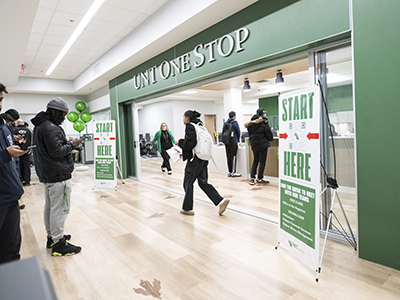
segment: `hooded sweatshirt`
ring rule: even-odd
[[[24,192],[17,171],[15,161],[11,157],[8,151],[7,152],[7,147],[13,145],[13,137],[4,120],[0,116],[0,209],[4,209],[9,207],[15,204],[21,197]]]
[[[31,120],[35,127],[33,133],[33,144],[38,145],[33,150],[36,172],[41,182],[46,183],[51,183],[58,182],[70,179],[74,168],[74,162],[71,154],[72,150],[76,147],[76,143],[72,141],[68,142],[64,131],[61,126],[57,125],[50,120],[50,116],[44,112],[40,112]]]

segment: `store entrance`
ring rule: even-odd
[[[288,92],[308,87],[314,79],[315,71],[314,60],[311,64],[308,57],[296,61],[237,76],[230,79],[205,85],[140,103],[138,111],[139,133],[142,145],[140,160],[140,181],[164,188],[173,192],[183,198],[183,179],[186,162],[179,161],[175,163],[171,162],[173,174],[169,175],[161,170],[162,159],[155,147],[149,147],[156,133],[160,128],[161,123],[165,122],[176,140],[184,137],[185,131],[182,119],[184,112],[189,109],[194,109],[202,113],[201,119],[205,122],[207,127],[215,137],[215,147],[213,152],[216,156],[216,166],[210,161],[209,168],[209,182],[214,185],[223,197],[232,198],[231,206],[239,211],[263,217],[277,223],[279,216],[278,161],[279,135],[278,110],[278,95]],[[329,111],[339,133],[343,138],[334,137],[338,145],[342,142],[354,138],[350,117],[352,111],[348,104],[353,97],[347,93],[352,84],[351,57],[351,48],[347,47],[327,53],[329,70],[327,83],[328,89],[326,97],[330,103]],[[249,81],[252,90],[242,93],[242,110],[235,112],[241,115],[242,121],[239,125],[242,133],[240,150],[243,154],[242,161],[246,167],[241,177],[233,178],[227,176],[228,171],[225,154],[225,147],[219,143],[218,136],[222,129],[222,125],[229,118],[224,112],[224,91],[231,88],[243,89],[243,84],[246,77]],[[247,137],[247,131],[244,125],[255,113],[259,107],[264,108],[275,137],[272,146],[269,150],[264,178],[271,182],[266,186],[252,186],[248,184],[250,170],[252,162],[252,153]],[[356,229],[355,201],[355,190],[351,186],[342,188],[341,198],[348,204],[352,227]],[[338,161],[337,170],[352,168],[354,173],[354,149],[347,148],[337,150],[349,155],[353,166],[348,165],[349,160]],[[207,199],[207,197],[195,183],[195,196],[199,199]],[[276,81],[278,72],[282,72],[283,84]],[[344,170],[340,176],[346,176],[350,173]]]

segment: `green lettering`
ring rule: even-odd
[[[299,105],[298,96],[295,96],[294,103],[294,113],[293,120],[299,120]]]
[[[302,179],[304,179],[304,154],[302,153],[297,153],[297,178]]]
[[[314,93],[312,92],[308,94],[309,100],[309,118],[312,119],[313,117],[313,99]]]
[[[286,98],[282,100],[282,107],[284,112],[282,116],[282,120],[285,121],[287,121],[288,116],[287,115],[287,111],[286,107],[287,103],[287,99]]]
[[[290,176],[290,152],[286,151],[284,151],[284,175],[289,176]]]
[[[293,99],[291,96],[289,99],[288,97],[289,105],[289,121],[293,120],[292,119],[292,103]]]
[[[309,153],[308,153],[304,156],[306,156],[305,161],[305,180],[311,182],[311,178],[309,176],[309,171],[311,167],[310,168],[309,162],[311,158],[311,154]]]
[[[295,162],[295,158],[296,154],[297,153],[293,152],[291,154],[291,177],[295,177],[294,178],[296,177],[295,170],[296,165]]]
[[[305,94],[301,95],[301,119],[307,119],[307,96],[308,95]]]

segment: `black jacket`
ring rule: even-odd
[[[19,177],[16,167],[15,159],[13,160],[10,155],[6,148],[13,145],[13,136],[8,127],[4,122],[3,118],[0,117],[0,209],[4,209],[16,204],[24,192]]]
[[[273,139],[273,135],[270,127],[268,121],[268,119],[259,115],[253,115],[250,122],[246,123],[245,126],[248,130],[250,143],[253,150],[257,151],[261,151],[266,149],[270,147],[270,143]]]
[[[31,131],[23,125],[18,125],[20,126],[15,127],[15,134],[17,135],[21,135],[22,137],[25,141],[25,143],[21,143],[17,142],[16,144],[23,150],[27,150],[28,147],[31,146]],[[23,154],[25,155],[29,155],[30,153],[29,151],[27,154]]]
[[[35,127],[33,133],[33,143],[38,146],[33,149],[35,164],[35,169],[40,181],[44,183],[51,183],[58,182],[70,179],[74,168],[74,162],[71,154],[72,150],[76,147],[76,143],[72,141],[68,142],[66,138],[64,130],[59,126],[50,121],[50,118],[48,114],[44,112],[40,112],[31,120]]]
[[[183,152],[183,160],[184,162],[186,159],[190,159],[189,160],[193,158],[193,147],[194,149],[197,144],[197,139],[195,126],[190,123],[186,124],[185,132],[185,135],[184,139],[180,139],[178,143],[179,147],[182,148]],[[202,123],[200,119],[196,119],[190,122],[197,124],[202,125]]]

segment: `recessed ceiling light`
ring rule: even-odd
[[[50,75],[54,70],[69,50],[82,32],[94,16],[104,2],[106,0],[95,0],[78,25],[73,33],[70,37],[67,42],[64,46],[61,51],[58,55],[55,60],[45,74],[46,75]]]
[[[197,93],[197,91],[189,90],[185,91],[179,93],[183,94],[193,94]]]

